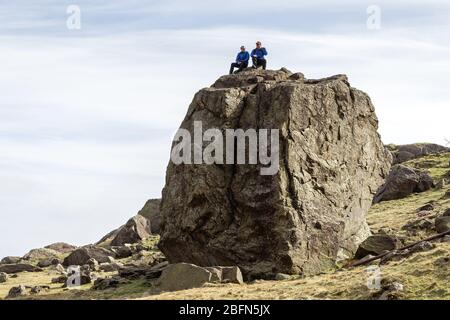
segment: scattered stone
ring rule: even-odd
[[[126,244],[132,244],[148,238],[151,234],[151,229],[150,220],[141,215],[137,215],[132,218],[122,227],[114,238],[111,242],[111,246],[122,246]]]
[[[444,217],[450,217],[450,208],[449,208],[445,210],[443,214]]]
[[[49,267],[53,265],[57,265],[61,263],[61,261],[59,259],[55,258],[51,258],[49,259],[45,259],[38,262],[37,266],[41,268],[44,268]]]
[[[435,228],[437,232],[438,233],[442,233],[446,232],[450,230],[450,216],[444,216],[440,217],[437,217],[435,220]]]
[[[387,282],[383,283],[384,278],[381,283],[382,287],[381,294],[378,299],[379,300],[397,300],[401,299],[403,290],[404,290],[404,286],[400,282],[394,281],[396,282]]]
[[[433,179],[426,173],[401,165],[394,165],[391,170],[385,183],[378,191],[374,198],[373,202],[378,203],[382,201],[401,199],[406,197],[414,193],[418,193],[426,191],[434,187]]]
[[[132,251],[130,247],[128,246],[121,246],[119,247],[111,247],[111,250],[116,253],[116,258],[121,259],[126,258],[132,256]]]
[[[158,280],[157,286],[163,291],[173,291],[189,289],[203,286],[206,283],[210,282],[212,277],[212,273],[206,269],[192,264],[184,263],[179,263],[175,264],[172,264],[165,268],[161,276]]]
[[[62,242],[56,242],[58,243],[54,243],[47,246],[44,247],[64,254],[69,253],[75,250],[78,247]]]
[[[286,280],[290,280],[292,276],[290,275],[285,274],[281,273],[277,273],[275,276],[275,280],[279,281]]]
[[[93,258],[92,258],[88,260],[86,264],[89,266],[89,270],[92,271],[98,271],[99,269],[99,264],[97,260]]]
[[[66,274],[66,270],[61,264],[58,264],[55,266],[55,270],[62,274],[66,275],[67,273]]]
[[[0,272],[0,283],[3,283],[7,281],[8,279],[8,274],[3,272]]]
[[[389,263],[387,262],[399,261],[411,256],[415,253],[421,252],[425,252],[433,249],[435,246],[431,243],[427,241],[423,241],[418,243],[412,247],[408,249],[402,250],[396,250],[392,252],[389,253],[380,259],[380,265],[383,265]]]
[[[6,256],[8,257],[4,257],[1,261],[0,264],[15,264],[19,263],[22,259],[21,257],[10,256]]]
[[[41,294],[39,293],[44,292],[50,290],[50,287],[48,286],[33,286],[32,288],[31,286],[30,293],[33,294]]]
[[[428,203],[418,209],[417,211],[419,212],[424,211],[431,211],[435,209],[435,207],[434,203]]]
[[[3,272],[9,274],[24,272],[38,272],[42,271],[42,269],[38,267],[34,266],[30,264],[19,263],[17,264],[10,264],[0,265],[0,272]]]
[[[109,257],[114,257],[115,253],[111,251],[104,248],[92,246],[86,246],[88,247],[83,247],[75,250],[68,256],[64,259],[63,264],[64,266],[79,265],[83,265],[87,264],[90,259],[96,259],[99,263],[110,262]]]
[[[391,156],[383,145],[377,132],[377,121],[373,106],[368,95],[350,86],[346,75],[338,75],[324,79],[299,81],[288,78],[293,74],[284,70],[246,70],[236,75],[224,76],[217,80],[212,87],[203,89],[196,94],[181,127],[193,134],[194,121],[202,121],[204,131],[211,128],[228,129],[268,128],[279,129],[280,163],[274,175],[265,175],[260,171],[269,167],[261,164],[214,166],[202,165],[178,166],[171,160],[168,166],[161,204],[161,233],[160,248],[170,262],[187,262],[199,265],[211,265],[212,260],[218,265],[237,265],[250,279],[260,275],[271,277],[278,273],[311,275],[319,273],[335,265],[343,249],[352,257],[360,242],[370,234],[365,218],[373,197],[389,171]]]
[[[105,290],[111,288],[116,288],[121,285],[129,283],[130,281],[119,276],[113,276],[115,277],[105,278],[100,278],[94,281],[94,284],[92,288],[95,290]]]
[[[99,269],[104,272],[112,272],[117,271],[122,268],[123,268],[123,265],[119,263],[115,262],[111,262],[113,263],[103,263],[99,265]]]
[[[21,296],[25,296],[29,294],[28,290],[27,289],[24,285],[21,285],[13,287],[9,290],[9,292],[6,298],[16,298]]]
[[[425,211],[419,211],[417,214],[417,216],[421,218],[424,217],[428,216],[433,212],[429,211],[423,210]]]
[[[407,231],[414,232],[421,230],[428,230],[432,229],[434,225],[433,221],[425,218],[421,218],[421,219],[411,221],[402,227],[402,229]]]
[[[66,275],[61,275],[61,276],[54,278],[51,279],[51,283],[58,283],[65,284],[67,282],[68,278]]]
[[[355,259],[361,259],[368,255],[373,255],[375,256],[381,254],[386,251],[390,251],[395,249],[400,245],[399,241],[396,237],[384,234],[376,234],[378,235],[373,235],[369,237],[363,242],[360,245],[355,255]]]

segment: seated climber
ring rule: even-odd
[[[265,48],[263,47],[261,47],[261,43],[262,42],[258,41],[256,43],[256,47],[253,51],[252,49],[251,55],[253,63],[253,68],[257,68],[261,66],[265,70],[266,68],[267,60],[263,57],[267,55],[267,52]]]
[[[238,72],[239,72],[248,67],[248,63],[250,56],[248,52],[246,50],[245,46],[241,46],[240,48],[240,52],[238,53],[236,58],[236,62],[231,64],[230,73],[231,74],[233,74],[234,70],[234,68],[238,68]]]

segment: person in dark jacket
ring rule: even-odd
[[[245,46],[241,46],[240,51],[237,55],[236,60],[237,61],[231,64],[231,65],[229,74],[233,74],[234,70],[234,68],[238,68],[238,72],[239,72],[248,67],[248,63],[250,56],[248,52],[246,50]]]
[[[252,60],[253,64],[253,68],[257,68],[261,66],[265,71],[267,63],[267,62],[265,58],[264,57],[268,54],[266,49],[265,48],[261,46],[261,42],[257,40],[256,45],[256,47],[251,53]]]

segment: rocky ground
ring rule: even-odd
[[[450,230],[450,163],[450,152],[432,150],[433,154],[417,154],[397,163],[407,169],[387,180],[384,190],[379,189],[386,199],[381,196],[371,208],[367,216],[367,220],[373,235],[361,244],[353,261],[344,261],[332,271],[309,277],[293,276],[278,273],[274,280],[256,280],[244,282],[238,268],[201,268],[196,266],[179,264],[169,265],[164,256],[158,249],[158,200],[149,201],[139,215],[131,219],[122,227],[113,231],[96,244],[80,248],[61,243],[33,250],[23,257],[5,257],[0,264],[0,297],[11,299],[450,299],[450,235],[428,242],[422,242],[405,251],[397,249],[425,238]],[[67,289],[68,265],[80,265],[82,286]],[[349,267],[349,263],[387,252],[391,251],[381,259],[353,268]],[[374,279],[380,279],[380,286],[372,286]],[[391,173],[399,171],[393,166]],[[374,272],[379,273],[379,278],[374,277]]]

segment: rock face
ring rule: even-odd
[[[50,249],[60,253],[69,253],[75,250],[78,247],[62,242],[57,242],[44,247],[47,249]]]
[[[352,257],[358,246],[370,233],[364,217],[375,194],[387,175],[390,167],[391,155],[384,147],[377,132],[378,123],[373,106],[367,94],[350,86],[345,75],[341,75],[319,80],[308,80],[283,68],[279,71],[248,70],[235,75],[221,77],[212,87],[203,89],[195,95],[181,127],[193,134],[195,121],[201,121],[203,131],[216,128],[222,131],[229,129],[279,129],[279,171],[274,175],[261,175],[262,164],[175,165],[172,161],[168,165],[161,206],[161,238],[159,246],[171,263],[186,262],[202,266],[237,265],[249,277],[268,277],[277,273],[296,274],[314,274],[334,266],[337,259]],[[210,143],[203,142],[204,148]]]
[[[394,165],[391,170],[385,184],[381,187],[374,198],[373,202],[376,203],[383,201],[394,200],[403,198],[413,193],[418,193],[426,191],[432,188],[434,185],[432,178],[427,173],[416,170],[403,165]]]
[[[137,215],[132,218],[122,227],[120,229],[111,242],[111,246],[122,246],[122,245],[135,243],[148,238],[151,234],[150,220],[141,215]]]

